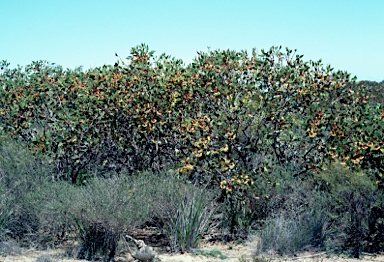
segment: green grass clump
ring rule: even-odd
[[[200,255],[207,256],[218,257],[223,260],[228,258],[229,257],[221,252],[222,251],[216,250],[208,250],[192,249],[191,252],[194,255]]]
[[[151,204],[157,220],[160,221],[160,225],[168,239],[172,252],[182,251],[186,251],[197,247],[200,239],[208,229],[210,220],[216,209],[216,201],[217,192],[207,188],[200,188],[190,183],[184,179],[177,178],[174,174],[170,173],[154,174],[147,173],[143,175],[145,176],[148,184],[147,188],[152,192],[147,199]]]

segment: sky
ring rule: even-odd
[[[165,53],[181,59],[187,64],[193,61],[198,51],[204,51],[220,49],[244,50],[251,52],[252,48],[268,50],[273,46],[281,46],[297,50],[297,54],[304,55],[304,60],[322,60],[325,65],[329,64],[336,70],[347,71],[360,80],[384,81],[384,0],[200,0],[16,0],[0,0],[0,60],[6,60],[11,63],[11,67],[24,66],[34,61],[45,60],[72,69],[82,66],[87,69],[117,62],[116,52],[123,59],[130,55],[131,48],[145,42],[158,55]]]

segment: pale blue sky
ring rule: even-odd
[[[361,80],[384,81],[384,0],[238,0],[196,0],[192,1],[172,0],[0,0],[0,60],[8,60],[13,68],[19,64],[23,66],[37,60],[47,60],[71,69],[82,65],[85,69],[106,64],[113,64],[116,60],[115,51],[123,58],[127,57],[132,47],[145,42],[158,55],[164,52],[190,63],[198,51],[208,51],[207,47],[215,49],[251,50],[254,46],[257,50],[268,49],[275,44],[298,50],[298,54],[303,54],[305,60],[323,60],[324,64],[330,64],[336,69],[347,71]]]

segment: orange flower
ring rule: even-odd
[[[358,163],[359,165],[359,163],[363,158],[364,160],[364,156],[362,155],[358,155],[354,157],[351,159],[352,162],[357,165]]]
[[[182,167],[178,168],[178,172],[182,174],[185,173],[189,173],[193,168],[194,167],[190,164],[187,164]]]
[[[317,133],[312,129],[308,129],[307,132],[308,132],[310,137],[313,138],[317,136]]]
[[[328,154],[332,157],[330,158],[334,159],[338,157],[338,154],[337,153],[333,151],[329,151]]]
[[[228,152],[229,149],[228,144],[225,144],[222,148],[218,149],[222,152]]]

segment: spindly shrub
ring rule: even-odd
[[[0,175],[1,183],[0,190],[3,194],[0,210],[3,232],[8,237],[13,238],[26,243],[34,241],[38,242],[39,221],[37,207],[28,199],[29,194],[35,190],[39,192],[38,188],[41,183],[49,178],[49,173],[50,167],[45,157],[35,155],[29,150],[25,144],[19,141],[14,141],[7,136],[0,136]]]
[[[88,181],[86,186],[80,187],[74,187],[71,199],[72,207],[68,210],[77,227],[77,234],[81,244],[81,248],[78,254],[78,258],[92,260],[99,256],[108,261],[114,259],[121,234],[147,221],[151,221],[150,210],[151,207],[147,201],[146,195],[143,195],[143,184],[120,176],[116,176],[108,179],[102,178],[94,178]]]
[[[6,188],[3,185],[1,181],[2,181],[2,174],[0,173],[0,222],[0,242],[4,239],[5,233],[6,232],[5,228],[11,214],[10,201],[10,191]]]
[[[323,248],[328,236],[328,224],[330,220],[327,215],[327,205],[321,198],[322,194],[317,192],[312,178],[308,177],[301,179],[294,177],[295,171],[295,167],[287,168],[278,167],[271,175],[272,179],[277,182],[275,185],[265,184],[260,186],[263,192],[268,192],[263,203],[258,209],[260,213],[258,224],[253,228],[259,242],[255,253],[275,252],[281,255],[291,254],[295,254],[309,247],[314,248]]]
[[[373,244],[366,241],[369,231],[369,219],[372,213],[377,211],[377,207],[381,205],[382,192],[378,188],[378,186],[373,179],[363,172],[357,172],[345,167],[339,163],[335,163],[319,174],[318,181],[322,182],[320,190],[326,193],[322,200],[327,207],[330,221],[333,226],[328,230],[330,231],[329,238],[337,239],[341,242],[342,248],[351,250],[354,257],[357,259],[366,246]]]

